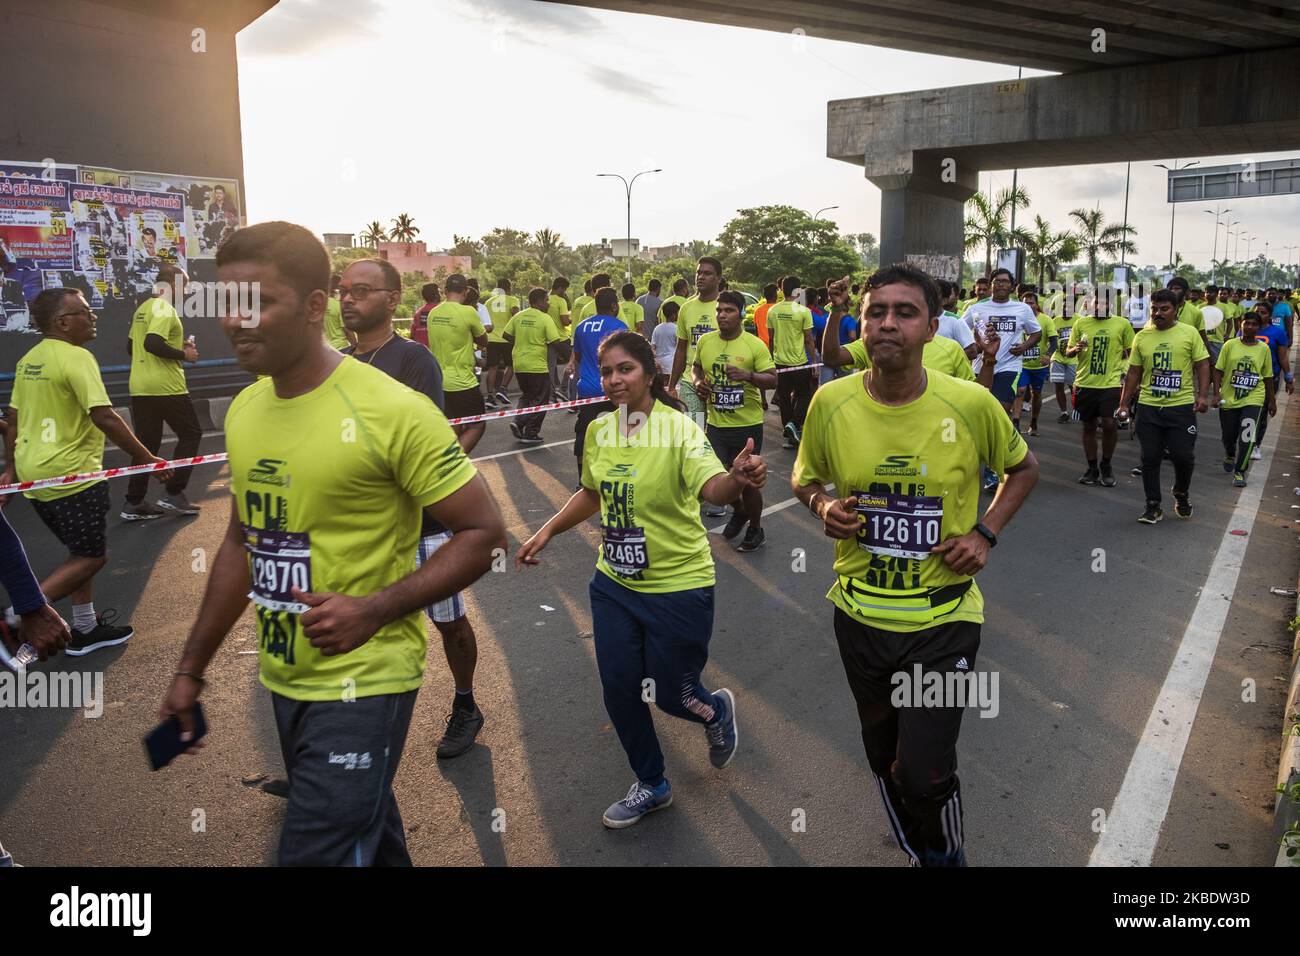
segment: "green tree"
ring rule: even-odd
[[[1131,255],[1138,251],[1131,237],[1137,234],[1135,226],[1113,223],[1107,224],[1099,207],[1092,209],[1075,208],[1069,214],[1077,226],[1075,233],[1080,253],[1085,257],[1088,267],[1088,280],[1092,285],[1096,283],[1098,262],[1102,254],[1112,257],[1120,254]]]
[[[408,243],[413,242],[420,231],[409,214],[403,213],[392,221],[393,225],[390,235],[393,241]],[[411,251],[408,246],[407,252]]]
[[[452,248],[448,251],[450,255],[468,257],[471,261],[471,269],[476,268],[481,262],[485,256],[485,250],[481,243],[466,236],[454,235]]]
[[[481,238],[480,243],[485,258],[506,255],[527,255],[532,241],[532,235],[526,231],[509,228],[497,227]]]
[[[1073,260],[1079,253],[1077,240],[1070,231],[1053,231],[1051,225],[1037,214],[1034,220],[1034,227],[1026,234],[1025,245],[1029,268],[1037,273],[1039,289],[1044,289],[1045,276],[1055,281],[1062,264]]]
[[[869,273],[879,267],[879,258],[880,252],[878,242],[875,236],[870,233],[861,233],[847,236],[848,241],[857,249],[861,260],[861,266],[864,271]]]
[[[361,259],[376,257],[375,249],[364,247],[354,247],[330,250],[331,266],[331,272],[341,274],[351,262]]]
[[[742,283],[760,283],[772,281],[781,276],[794,274],[812,282],[854,273],[861,269],[860,253],[847,241],[839,237],[834,223],[824,219],[814,219],[802,210],[785,204],[741,209],[725,226],[719,238],[720,253],[727,276]]]
[[[541,228],[534,233],[530,249],[532,255],[543,272],[556,274],[565,263],[567,250],[559,233],[547,228]]]
[[[592,273],[600,263],[604,261],[606,257],[598,246],[591,244],[585,244],[575,247],[574,252],[580,272]]]
[[[388,240],[388,235],[378,220],[374,220],[364,229],[360,237],[364,246],[376,251],[379,243]]]
[[[967,217],[964,224],[966,252],[983,247],[985,255],[984,275],[988,275],[992,268],[992,255],[995,248],[1008,246],[1014,243],[1026,244],[1027,234],[1021,227],[1011,232],[1008,224],[1012,208],[1021,209],[1029,207],[1028,193],[1021,187],[1014,191],[1004,188],[993,199],[981,192],[975,193],[967,203]]]
[[[685,257],[695,261],[705,256],[715,255],[719,252],[717,244],[704,240],[692,240],[683,245],[683,253]]]

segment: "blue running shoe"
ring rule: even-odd
[[[705,725],[706,738],[708,742],[710,761],[715,768],[720,769],[726,768],[734,758],[738,747],[738,734],[734,693],[724,687],[715,692],[715,700],[718,704],[717,720]]]
[[[615,829],[628,827],[638,822],[649,813],[668,807],[672,802],[672,795],[670,783],[666,779],[657,787],[649,787],[638,780],[629,790],[625,798],[613,804],[605,811],[602,820],[605,827]]]

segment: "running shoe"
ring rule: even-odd
[[[1068,423],[1070,419],[1069,412],[1061,412],[1057,418],[1057,423]]]
[[[1233,473],[1235,462],[1233,458],[1225,456],[1222,461],[1222,468],[1225,473]]]
[[[765,543],[766,539],[765,531],[761,528],[756,528],[751,525],[746,532],[742,542],[736,548],[737,551],[746,553],[755,551],[762,547]]]
[[[711,518],[722,517],[727,514],[727,510],[726,506],[710,504],[706,504],[705,509],[705,516]]]
[[[499,405],[508,406],[510,405],[510,400],[507,394],[503,390],[498,390],[494,396]]]
[[[489,397],[485,397],[484,401],[484,405],[486,409],[492,410],[496,410],[498,408],[497,404],[493,398]]]
[[[801,437],[798,429],[795,423],[791,422],[786,424],[783,430],[783,434],[790,443],[791,441],[791,447],[798,447]]]
[[[1239,472],[1234,475],[1233,482],[1233,486],[1239,488],[1246,487],[1247,483],[1245,475]]]
[[[484,723],[484,716],[476,705],[471,709],[457,706],[453,706],[451,714],[446,717],[446,729],[436,751],[436,756],[441,759],[453,758],[466,752],[473,744]]]
[[[1185,494],[1181,495],[1175,494],[1175,512],[1178,517],[1185,519],[1191,518],[1193,513],[1192,507],[1190,504],[1189,496]]]
[[[1154,525],[1162,519],[1163,515],[1161,507],[1157,503],[1148,502],[1142,515],[1137,519],[1139,523]]]
[[[136,521],[151,520],[163,517],[167,513],[148,501],[143,501],[137,504],[125,503],[119,517],[126,521]]]
[[[1100,469],[1100,475],[1099,484],[1105,487],[1114,487],[1117,483],[1111,467],[1104,464]]]
[[[1257,461],[1262,459],[1262,455],[1260,449],[1257,447],[1252,450],[1250,457],[1250,460]]]
[[[738,513],[734,513],[726,525],[722,532],[724,538],[728,540],[732,540],[741,533],[744,529],[748,519],[745,515]]]
[[[1095,485],[1099,483],[1100,474],[1096,468],[1089,468],[1076,482],[1084,485]]]
[[[639,781],[633,784],[624,798],[610,806],[603,815],[602,822],[608,828],[615,829],[628,827],[638,822],[649,813],[668,807],[672,802],[672,795],[670,783],[666,779],[657,787],[650,787]]]
[[[523,434],[517,422],[512,420],[507,424],[513,436],[517,439],[523,439]]]
[[[537,435],[521,435],[518,440],[520,444],[527,446],[534,446],[543,444],[543,438]]]
[[[199,515],[200,507],[190,502],[183,492],[161,496],[158,500],[157,507],[183,515]]]
[[[715,700],[719,706],[715,709],[716,721],[705,725],[705,733],[709,748],[710,761],[716,769],[722,769],[728,766],[733,759],[738,748],[738,730],[736,718],[734,693],[728,689],[722,688],[715,692]]]
[[[1028,437],[1039,437],[1039,430],[1037,424],[1031,423],[1028,433]]]
[[[108,609],[96,616],[96,626],[90,632],[83,632],[71,627],[71,639],[64,652],[70,656],[84,656],[97,650],[126,643],[135,633],[130,625],[118,626],[113,624],[117,617],[116,610]]]
[[[1143,473],[1142,466],[1139,465],[1134,467],[1130,472],[1131,476],[1136,477],[1142,477]]]

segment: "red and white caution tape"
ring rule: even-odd
[[[223,452],[155,463],[124,466],[77,474],[24,481],[0,485],[0,495],[9,495],[43,488],[72,485],[104,479],[110,479],[204,464],[228,461],[228,455]],[[608,401],[603,396],[521,408],[501,410],[447,420],[450,425],[459,425],[578,407]],[[782,372],[821,367],[821,362],[807,365],[778,369]]]

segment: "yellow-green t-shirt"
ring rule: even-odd
[[[1041,328],[1041,335],[1037,344],[1025,350],[1022,354],[1022,364],[1024,369],[1038,370],[1049,366],[1050,359],[1050,337],[1057,335],[1055,323],[1051,317],[1043,313],[1039,312],[1036,317]],[[1029,333],[1025,333],[1022,340],[1029,338]]]
[[[514,312],[520,309],[521,300],[515,296],[502,293],[491,297],[484,303],[492,323],[492,329],[488,331],[488,342],[504,343],[503,333]]]
[[[636,331],[643,327],[644,317],[644,307],[634,301],[622,301],[619,306],[619,317],[629,330]]]
[[[1134,337],[1134,330],[1128,320],[1118,316],[1103,319],[1076,316],[1070,339],[1070,345],[1077,343],[1081,337],[1086,336],[1088,341],[1086,349],[1075,356],[1077,363],[1075,387],[1099,389],[1120,387],[1127,368],[1122,360],[1124,352],[1131,347]]]
[[[1179,322],[1190,326],[1199,332],[1205,332],[1203,314],[1200,308],[1190,301],[1186,301],[1179,310],[1177,318]],[[1143,329],[1154,327],[1154,319],[1149,317]]]
[[[577,299],[573,299],[573,307],[569,314],[569,324],[568,328],[569,338],[570,342],[573,338],[573,329],[577,329],[577,325],[585,316],[581,314],[583,310],[595,302],[595,298],[590,295],[578,295]],[[594,307],[587,315],[595,315]]]
[[[58,339],[44,338],[18,361],[10,405],[18,411],[18,430],[14,465],[18,480],[33,480],[95,471],[103,468],[104,435],[93,423],[88,414],[94,407],[111,406],[94,356],[86,349]],[[22,492],[27,498],[48,502],[84,491],[97,480]]]
[[[1077,364],[1077,357],[1068,357],[1065,352],[1068,346],[1071,333],[1076,316],[1072,315],[1053,320],[1055,332],[1057,339],[1057,349],[1051,356],[1051,361],[1063,365],[1073,366]]]
[[[620,422],[627,409],[618,409],[600,416],[587,427],[582,464],[581,485],[599,494],[603,541],[596,569],[617,582],[635,591],[659,593],[711,587],[716,579],[706,532],[700,520],[699,494],[710,478],[726,472],[698,424],[690,417],[657,401],[642,427],[632,437],[624,436]]]
[[[131,396],[162,396],[187,394],[188,390],[184,371],[180,361],[160,357],[148,351],[143,344],[148,334],[158,334],[170,348],[181,350],[184,343],[184,333],[181,320],[175,308],[162,297],[153,297],[142,303],[135,312],[131,321],[129,336],[132,346],[128,389]]]
[[[836,496],[857,495],[860,530],[855,539],[836,541],[834,568],[838,578],[826,597],[849,615],[880,629],[909,632],[953,621],[983,621],[983,597],[972,578],[956,574],[931,549],[944,540],[970,532],[980,519],[980,462],[985,462],[999,474],[1021,462],[1029,450],[996,399],[983,387],[942,374],[928,375],[925,393],[904,407],[880,405],[865,390],[862,374],[852,374],[821,386],[813,395],[794,470],[795,484],[834,484]],[[957,597],[944,589],[968,583],[970,588]]]
[[[548,313],[554,321],[556,326],[567,336],[569,334],[562,317],[570,313],[570,307],[564,296],[553,292],[549,294]]]
[[[805,348],[805,332],[813,328],[812,310],[793,301],[784,301],[770,306],[766,316],[770,336],[773,343],[774,360],[781,366],[794,366],[806,364],[809,360]]]
[[[926,368],[944,373],[960,380],[969,381],[977,380],[970,361],[961,345],[952,339],[937,334],[923,346],[922,363]],[[861,338],[842,347],[852,356],[854,369],[863,370],[870,368],[871,364],[865,342]]]
[[[548,373],[548,347],[550,343],[564,340],[564,335],[549,314],[530,307],[519,312],[508,321],[502,330],[503,334],[513,336],[512,364],[516,373]]]
[[[276,397],[273,380],[260,380],[237,394],[224,420],[232,491],[245,534],[257,612],[261,682],[271,691],[296,700],[340,700],[348,690],[358,697],[407,692],[420,687],[426,659],[426,630],[419,610],[381,627],[366,643],[346,654],[324,657],[303,634],[297,605],[286,584],[308,582],[310,591],[362,596],[376,593],[415,571],[422,508],[444,499],[477,475],[441,411],[425,396],[362,362],[346,356],[320,387],[289,400]]]
[[[726,369],[728,365],[752,372],[765,372],[775,367],[770,351],[757,336],[743,331],[734,339],[724,340],[720,332],[714,331],[702,336],[696,346],[696,358],[712,391],[707,412],[707,424],[717,427],[742,427],[762,424],[764,415],[759,389],[749,381],[733,381],[728,377]]]
[[[1226,341],[1215,366],[1222,374],[1220,393],[1222,407],[1230,409],[1246,406],[1263,406],[1266,396],[1266,380],[1273,376],[1271,349],[1265,340],[1257,338],[1254,343],[1248,344],[1238,337]]]
[[[444,391],[461,391],[479,387],[475,373],[475,339],[484,335],[485,331],[475,308],[445,300],[428,313],[427,325],[430,348],[439,363],[443,373]]]
[[[1214,303],[1207,303],[1201,307],[1203,323],[1204,325],[1204,309],[1210,307],[1218,308],[1223,315],[1223,321],[1213,329],[1206,329],[1206,335],[1209,342],[1224,342],[1227,337],[1226,333],[1231,327],[1231,322],[1236,313],[1230,302],[1219,301]]]
[[[663,322],[668,321],[664,312],[664,307],[667,303],[672,302],[677,303],[679,308],[687,301],[686,297],[675,295],[671,295],[663,300],[660,306],[657,318],[659,322]]]
[[[1195,399],[1195,363],[1201,360],[1208,360],[1209,354],[1200,336],[1190,324],[1175,322],[1169,329],[1161,330],[1154,325],[1143,328],[1134,338],[1129,365],[1142,368],[1139,403],[1159,407],[1171,407],[1192,404]]]
[[[703,302],[693,295],[681,305],[676,325],[678,341],[687,341],[686,361],[682,377],[688,377],[695,360],[697,343],[702,336],[718,328],[716,318],[717,300]]]
[[[324,317],[324,331],[328,343],[337,350],[341,350],[351,344],[347,338],[342,318],[340,300],[331,295],[328,299]]]

